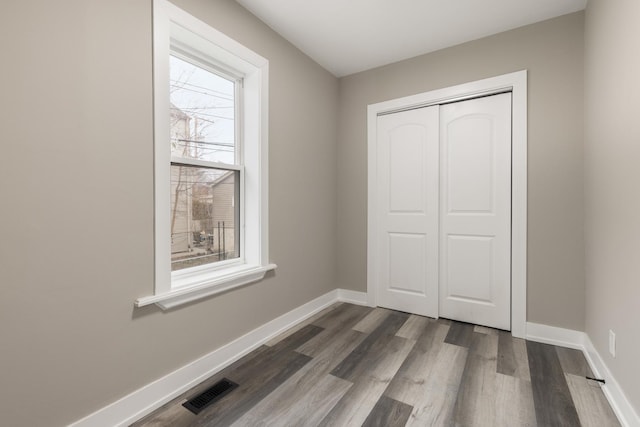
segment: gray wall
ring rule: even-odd
[[[528,321],[578,330],[584,329],[584,297],[583,194],[582,174],[583,164],[583,32],[584,14],[580,12],[485,38],[340,79],[340,105],[338,143],[338,282],[340,287],[361,291],[366,291],[367,146],[366,133],[366,108],[369,104],[524,69],[529,71],[528,106]]]
[[[336,140],[337,80],[231,0],[180,0],[175,3],[270,60],[270,255],[279,268],[265,281],[165,313],[153,307],[134,310],[134,299],[153,293],[153,223],[151,1],[114,0],[110,1],[65,0],[60,2],[27,0],[4,2],[0,16],[0,52],[4,55],[0,72],[2,151],[0,158],[0,188],[2,210],[0,228],[0,424],[8,426],[54,426],[70,423],[211,351],[270,320],[335,288],[336,190]]]
[[[590,0],[586,13],[585,60],[585,201],[586,271],[586,330],[595,346],[622,387],[636,411],[640,413],[640,370],[637,365],[640,358],[640,162],[640,124],[638,103],[640,99],[640,58],[638,54],[640,2],[632,0]],[[616,332],[617,354],[614,359],[608,353],[608,333],[610,329]]]
[[[637,160],[640,156],[640,128],[634,101],[640,98],[640,62],[637,53],[639,3],[628,0],[591,0],[586,15],[586,55],[583,59],[584,14],[572,14],[337,80],[231,0],[174,0],[177,4],[270,60],[270,196],[271,258],[280,268],[262,282],[165,313],[153,307],[135,310],[132,301],[153,292],[153,211],[151,45],[151,1],[102,1],[70,0],[55,3],[29,0],[5,4],[0,19],[0,47],[5,59],[0,70],[2,150],[0,157],[0,192],[3,208],[0,225],[0,412],[3,426],[63,425],[76,420],[215,349],[266,322],[334,288],[366,291],[366,108],[368,104],[523,69],[529,69],[529,172],[528,321],[587,331],[632,402],[639,402],[638,290],[640,238]],[[618,333],[618,357],[607,356],[607,330]],[[42,398],[38,408],[26,408],[33,395],[32,386]]]

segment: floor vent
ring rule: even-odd
[[[198,395],[190,399],[182,405],[193,413],[197,415],[203,410],[229,393],[239,385],[225,378],[224,378]]]

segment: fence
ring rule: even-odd
[[[239,250],[235,227],[226,225],[225,221],[218,221],[215,225],[207,227],[197,231],[190,231],[176,232],[172,234],[172,270],[176,270],[239,257]]]

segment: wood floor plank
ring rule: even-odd
[[[504,375],[497,372],[497,367],[500,336],[475,333],[466,363],[454,411],[455,426],[490,426],[503,427],[526,426],[536,426],[536,419],[531,382],[509,375]]]
[[[436,323],[431,323],[426,326],[419,337],[417,337],[416,343],[385,391],[385,395],[394,399],[408,404],[415,407],[420,401],[419,396],[423,393],[425,386],[434,374],[433,369],[436,365],[436,361],[438,354],[444,343],[444,339],[448,332],[448,326]]]
[[[200,413],[191,425],[195,427],[206,426],[228,426],[232,424],[239,418],[252,408],[311,360],[308,356],[302,355],[292,351],[280,356],[280,364],[273,366],[266,366],[254,377],[243,382],[232,392]]]
[[[244,384],[275,369],[281,368],[283,363],[290,358],[298,354],[292,352],[297,348],[316,336],[324,330],[316,325],[306,325],[305,327],[288,336],[271,347],[263,346],[266,350],[260,351],[256,357],[247,359],[241,364],[235,364],[221,372],[219,376],[223,375],[240,385]]]
[[[402,346],[409,340],[395,336],[397,332],[409,316],[407,314],[396,312],[390,312],[384,319],[382,323],[365,338],[362,343],[355,348],[331,373],[332,375],[354,382],[360,377],[373,369],[385,359],[389,356],[390,351]],[[416,341],[410,341],[412,346]]]
[[[324,329],[315,325],[307,325],[304,327],[288,336],[271,347],[274,350],[271,352],[275,354],[294,350],[310,340],[323,331]]]
[[[598,383],[588,380],[582,375],[565,374],[567,381],[582,427],[613,427],[620,426],[619,422],[600,387]]]
[[[393,312],[348,356],[333,370],[331,374],[355,383],[319,425],[324,426],[341,426],[362,425],[415,344],[416,341],[394,336],[409,316],[403,313]]]
[[[560,347],[556,347],[556,352],[558,356],[562,369],[565,374],[571,374],[584,377],[588,376],[593,377],[593,373],[582,351],[574,349]]]
[[[294,349],[321,332],[322,328],[312,325],[307,325],[271,347],[263,346],[239,360],[199,385],[141,421],[140,426],[160,425],[156,421],[162,422],[167,419],[167,425],[178,427],[200,425],[202,419],[208,417],[209,412],[213,413],[212,417],[216,418],[221,411],[230,410],[236,416],[240,411],[248,409],[251,403],[256,404],[256,399],[273,389],[310,360],[309,357],[293,352]],[[206,409],[197,416],[181,406],[185,400],[197,395],[224,377],[228,378],[237,383],[239,387],[219,401],[212,407]],[[254,400],[248,399],[245,395],[255,393]]]
[[[363,424],[379,399],[382,395],[387,384],[372,377],[367,377],[354,384],[333,408],[323,419],[318,426],[324,427],[347,426],[359,426]]]
[[[329,312],[319,318],[312,323],[314,325],[329,330],[341,329],[345,323],[350,322],[355,318],[361,319],[371,312],[373,308],[344,303],[339,305],[336,309]]]
[[[395,312],[388,309],[376,307],[365,317],[353,327],[353,329],[364,333],[370,333],[374,331],[390,314]]]
[[[456,426],[482,426],[495,425],[497,417],[496,412],[495,397],[497,393],[497,368],[498,336],[477,333],[473,333],[469,350],[454,409],[454,420]]]
[[[462,347],[469,348],[470,347],[474,331],[473,332],[474,325],[469,324],[455,321],[451,321],[451,323],[447,337],[445,338],[445,342],[450,344],[457,345]]]
[[[352,383],[330,375],[323,375],[313,383],[313,388],[302,394],[286,394],[289,392],[280,392],[276,391],[242,416],[232,425],[237,427],[250,426],[317,426],[322,420],[351,387]]]
[[[326,343],[322,351],[305,366],[296,373],[237,421],[237,425],[262,425],[263,421],[267,421],[269,425],[314,425],[318,424],[350,387],[353,383],[328,375],[331,370],[362,342],[366,335],[350,329],[335,332],[334,339]]]
[[[505,332],[504,331],[500,331],[496,329],[478,325],[474,325],[473,331],[477,333],[481,333],[489,335],[497,335],[501,332]]]
[[[517,367],[514,376],[530,382],[531,381],[529,365],[526,343],[524,339],[512,337],[512,342],[515,355],[516,365]]]
[[[433,321],[433,320],[423,316],[414,315],[410,315],[407,320],[396,334],[397,336],[409,339],[416,339],[420,336],[427,325]]]
[[[269,394],[310,361],[310,357],[294,352],[295,349],[323,331],[321,327],[314,325],[308,325],[290,335],[273,346],[251,365],[246,365],[239,369],[229,372],[227,377],[239,385],[233,392],[223,398],[214,405],[201,412],[192,424],[193,426],[230,425]]]
[[[546,426],[580,426],[579,418],[571,396],[569,388],[556,351],[554,346],[535,342],[527,341],[527,350],[536,416],[539,425]]]
[[[413,409],[410,405],[397,401],[383,395],[380,398],[371,412],[362,425],[362,427],[404,427]]]
[[[495,421],[492,425],[496,427],[533,427],[538,426],[535,411],[531,382],[517,377],[496,373],[495,382],[495,394],[494,398],[495,410]]]
[[[270,340],[264,345],[271,347],[306,326],[314,323],[336,309],[338,306],[344,304],[339,302],[334,304],[333,304],[305,320],[306,321],[301,322]]]
[[[226,368],[156,410],[152,413],[132,424],[131,427],[168,426],[184,427],[190,425],[194,421],[196,416],[182,406],[182,403],[194,396],[199,394],[223,378],[235,372],[244,372],[249,367],[256,364],[271,352],[273,351],[270,347],[262,346],[241,358]]]
[[[196,415],[187,410],[178,403],[173,402],[169,405],[158,409],[142,419],[130,425],[130,427],[164,427],[168,426],[177,427],[188,427],[196,419]]]
[[[444,343],[439,351],[432,370],[432,374],[425,386],[425,390],[421,394],[407,423],[407,427],[438,426],[447,426],[452,425],[453,417],[453,409],[468,350],[462,347]]]
[[[453,321],[450,320],[445,318],[438,318],[437,321],[438,323],[449,326],[451,325]]]
[[[497,372],[506,375],[515,376],[517,369],[517,363],[511,334],[506,332],[502,332],[499,334],[498,347]]]
[[[263,346],[260,352],[236,363],[220,372],[198,386],[133,425],[136,426],[164,426],[181,427],[203,425],[201,421],[211,412],[215,415],[222,411],[247,408],[246,396],[257,391],[256,398],[266,393],[278,383],[283,381],[290,375],[309,361],[309,357],[295,353],[291,351],[287,351],[275,358],[271,347]],[[181,405],[182,403],[192,397],[197,395],[224,377],[226,377],[241,385],[211,407],[206,409],[196,416]]]
[[[526,342],[519,338],[514,338],[509,332],[501,331],[499,333],[497,368],[497,372],[502,374],[520,378],[524,380],[530,381],[530,374],[526,346]]]
[[[411,415],[407,422],[407,426],[437,426],[450,425],[452,421],[453,406],[456,398],[468,350],[459,346],[443,343],[448,331],[449,325],[434,322],[427,327],[383,394],[389,397],[407,404],[413,406]]]
[[[340,317],[341,326],[337,328],[330,327],[325,329],[314,337],[307,341],[295,350],[298,352],[313,357],[325,352],[326,347],[331,344],[335,339],[340,340],[343,332],[350,329],[367,315],[372,310],[353,305],[350,309],[352,314],[350,315],[344,315]],[[365,334],[355,330],[353,336],[363,337]]]

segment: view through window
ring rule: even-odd
[[[238,149],[236,141],[236,81],[190,61],[171,55],[170,60],[170,88],[171,206],[170,218],[171,236],[171,270],[178,270],[240,257],[239,215],[240,209],[240,173]]]

